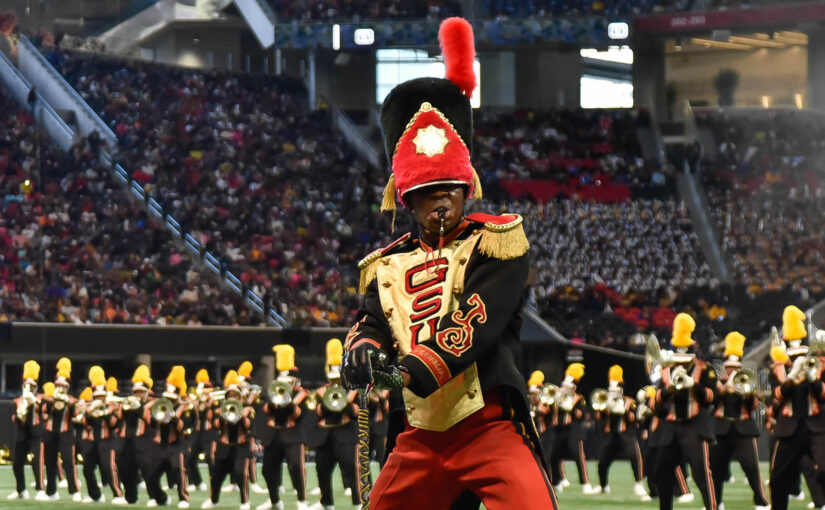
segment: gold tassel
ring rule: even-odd
[[[362,269],[360,274],[359,291],[360,295],[365,295],[368,287],[373,280],[377,277],[378,262],[379,258],[367,265]]]
[[[483,197],[481,181],[475,169],[473,169],[473,194],[471,198],[475,200],[479,200]]]
[[[381,211],[394,211],[396,208],[396,204],[395,200],[396,190],[395,184],[394,175],[390,175],[388,182],[384,189],[383,194],[383,198],[381,207]]]
[[[500,230],[497,231],[486,228],[482,234],[478,246],[480,252],[485,255],[494,258],[502,260],[508,260],[517,258],[525,254],[529,248],[529,243],[523,230],[523,226],[520,222],[517,226],[504,231]]]

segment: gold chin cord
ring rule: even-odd
[[[443,210],[439,212],[440,225],[439,234],[439,248],[438,257],[441,258],[441,251],[443,247],[445,232],[445,214]]]
[[[368,396],[370,387],[359,390],[360,397],[358,417],[359,435],[359,466],[360,496],[362,504],[362,510],[369,510],[370,504],[371,479],[370,466],[370,442],[369,438],[370,428],[370,423],[368,403]]]

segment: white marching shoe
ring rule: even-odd
[[[208,488],[206,483],[205,482],[201,482],[201,483],[197,485],[197,490],[203,492],[207,491]]]
[[[15,500],[19,499],[28,500],[30,497],[28,490],[24,490],[24,491],[19,493],[17,492],[13,492],[7,496],[8,501],[9,500]]]
[[[217,505],[210,500],[212,499],[208,499],[202,503],[200,507],[202,509],[212,509],[216,507]]]
[[[46,495],[45,491],[41,490],[40,490],[36,492],[35,497],[34,496],[35,501],[41,501],[41,502],[45,501],[49,501],[49,496]]]
[[[583,486],[582,487],[582,493],[586,495],[592,495],[599,494],[603,491],[601,491],[601,487],[594,487],[590,484],[588,483]]]
[[[724,503],[721,502],[717,504],[717,510],[725,510],[725,508]]]
[[[198,487],[196,485],[192,484],[191,484],[187,486],[187,492],[191,493],[197,491]]]
[[[646,490],[642,482],[636,482],[634,485],[634,492],[636,496],[642,497],[648,495]]]
[[[67,479],[64,479],[59,481],[57,487],[60,488],[67,489],[68,487],[68,483]]]
[[[555,485],[554,484],[553,488],[556,494],[563,492],[563,484],[560,483]]]
[[[72,496],[72,501],[78,503],[82,502],[83,498],[81,493],[78,491],[79,492],[75,492]]]
[[[320,487],[314,487],[309,493],[309,494],[314,495],[319,495],[321,494],[321,490]]]
[[[352,489],[348,487],[347,487],[344,492],[347,497],[350,497],[352,494]]]
[[[296,510],[310,510],[306,501],[297,501],[296,506]]]
[[[282,485],[281,484],[278,488],[279,495],[285,493],[285,487]]]
[[[125,497],[120,496],[122,497],[117,497],[112,499],[111,504],[114,505],[124,505],[128,504],[128,503],[125,498]]]
[[[230,484],[221,488],[221,492],[224,493],[226,493],[234,491],[236,489],[236,485],[234,483],[230,483]]]
[[[250,504],[251,503],[248,502],[240,504],[239,509],[240,510],[250,510]]]
[[[563,487],[567,487],[571,485],[570,481],[566,478],[563,478],[560,483],[561,483]]]
[[[800,491],[799,493],[795,494],[791,494],[789,497],[790,500],[800,501],[805,499],[805,495]]]
[[[685,504],[693,502],[695,498],[694,494],[690,493],[688,493],[678,497],[677,500],[680,503],[685,503]]]
[[[260,494],[268,494],[268,490],[266,488],[262,487],[257,483],[251,483],[250,485],[250,489],[253,493]]]
[[[180,501],[177,506],[180,509],[187,509],[190,507],[190,503],[187,501]]]
[[[334,505],[323,505],[319,502],[309,507],[309,510],[335,510],[335,509]]]
[[[770,510],[771,507],[768,505],[757,505],[756,507],[755,505],[755,510]]]

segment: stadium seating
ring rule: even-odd
[[[0,320],[88,323],[231,324],[258,324],[260,319],[252,319],[236,295],[223,290],[205,274],[193,267],[189,257],[172,243],[171,237],[156,225],[139,206],[132,204],[123,190],[109,179],[109,173],[96,157],[100,141],[93,137],[79,141],[65,154],[50,143],[47,136],[37,131],[28,112],[24,111],[0,89],[0,211],[0,253],[4,262],[0,271]]]

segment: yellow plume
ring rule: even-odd
[[[237,374],[245,378],[249,378],[253,370],[253,364],[249,361],[243,361],[237,371]]]
[[[585,366],[581,363],[573,363],[568,366],[564,375],[572,377],[575,381],[579,381],[585,372]]]
[[[35,360],[29,360],[24,363],[23,370],[23,379],[32,379],[35,381],[39,380],[40,366]]]
[[[140,364],[135,370],[132,379],[133,384],[139,382],[143,383],[146,387],[151,389],[153,385],[153,381],[151,377],[150,371],[146,365]]]
[[[47,382],[43,384],[42,388],[45,396],[48,397],[54,397],[55,387],[54,383],[51,382]]]
[[[210,381],[209,376],[207,370],[202,368],[197,372],[196,377],[196,382],[200,384],[205,383],[209,383]]]
[[[744,354],[744,346],[746,339],[742,334],[736,331],[734,331],[727,334],[725,338],[725,346],[724,357],[735,356],[741,359]]]
[[[340,340],[337,338],[331,338],[326,345],[326,365],[341,365],[342,361],[343,353],[343,347]]]
[[[185,368],[180,365],[176,365],[172,367],[172,368],[167,378],[167,383],[171,384],[177,388],[180,395],[182,396],[186,394],[187,385],[185,379]]]
[[[680,313],[674,318],[673,329],[673,335],[671,341],[673,347],[682,348],[689,347],[693,342],[691,335],[695,328],[695,322],[693,318],[686,313]]]
[[[612,382],[612,381],[616,381],[620,383],[624,383],[623,376],[623,370],[621,366],[617,365],[614,365],[609,368],[608,376],[608,380]]]
[[[114,377],[109,377],[106,382],[106,388],[108,392],[115,393],[118,391],[118,382],[116,378]]]
[[[56,365],[57,370],[59,374],[65,374],[64,377],[70,377],[72,366],[70,359],[65,357],[61,357],[58,361]]]
[[[90,368],[88,373],[88,377],[89,381],[92,386],[106,386],[106,379],[104,371],[100,366],[95,365]]]
[[[91,401],[93,397],[93,392],[91,387],[87,387],[79,394],[79,399],[85,401]]]
[[[228,387],[233,385],[238,386],[240,382],[239,374],[234,370],[229,370],[225,376],[224,381],[224,389],[228,388]]]
[[[786,307],[783,312],[782,318],[783,322],[783,336],[786,341],[800,340],[807,336],[807,332],[805,326],[806,315],[797,307],[792,305]]]
[[[540,369],[532,372],[529,378],[528,383],[528,387],[535,386],[540,386],[544,383],[545,377],[544,373]]]
[[[285,344],[280,344],[273,347],[273,350],[276,356],[276,370],[279,372],[288,371],[295,367],[295,350],[291,345]]]

